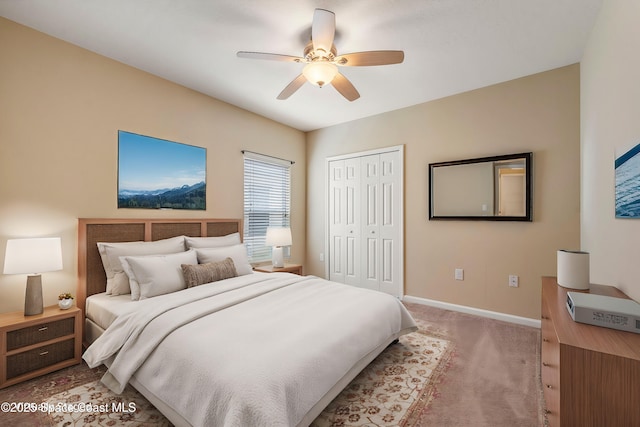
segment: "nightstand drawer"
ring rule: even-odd
[[[44,346],[28,351],[12,355],[7,357],[7,368],[6,376],[7,380],[29,372],[35,371],[42,368],[47,367],[66,360],[74,359],[74,348],[75,342],[73,338],[71,339]]]
[[[7,342],[7,351],[11,351],[17,349],[67,335],[74,335],[74,317],[64,319],[45,323],[8,332],[6,336]]]

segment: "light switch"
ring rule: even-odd
[[[462,269],[456,268],[455,271],[455,280],[460,280],[460,281],[464,280],[464,270]]]

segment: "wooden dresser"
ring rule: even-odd
[[[568,291],[574,291],[557,285],[556,277],[542,277],[542,300],[541,323],[542,327],[541,368],[542,383],[549,425],[568,427],[625,427],[640,426],[640,334],[584,324],[573,321],[565,305]],[[625,294],[612,286],[592,285],[589,291],[576,291],[626,298]]]

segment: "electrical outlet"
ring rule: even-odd
[[[519,287],[519,277],[516,275],[509,275],[509,286],[512,287]]]
[[[456,268],[454,274],[455,280],[459,280],[460,281],[464,280],[464,270],[462,269]]]

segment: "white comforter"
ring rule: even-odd
[[[247,275],[140,301],[140,309],[120,317],[88,348],[83,357],[91,368],[107,362],[109,369],[102,380],[113,391],[120,393],[132,376],[193,426],[296,426],[311,409],[350,369],[371,352],[400,335],[416,329],[414,321],[401,303],[393,297],[382,293],[355,288],[310,276],[303,277],[285,273]]]

